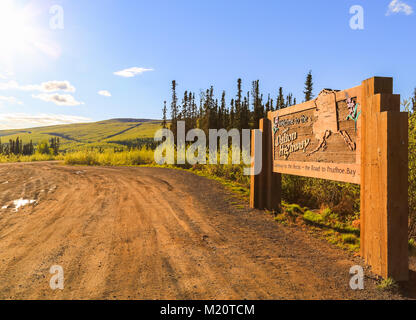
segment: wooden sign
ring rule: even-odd
[[[324,89],[315,100],[298,105],[272,112],[268,116],[272,123],[273,149],[273,168],[274,172],[320,178],[360,184],[360,144],[361,108],[360,91],[358,87],[349,90],[339,91]]]
[[[400,95],[393,94],[393,78],[375,77],[364,81],[358,86],[344,91],[324,89],[315,100],[269,113],[267,118],[260,120],[259,128],[262,133],[262,170],[260,174],[251,176],[250,207],[280,211],[281,195],[281,174],[288,174],[361,184],[360,213],[361,254],[374,272],[386,278],[391,277],[398,281],[409,280],[408,260],[408,114],[400,111]],[[255,138],[252,138],[252,156],[256,157],[254,144]]]

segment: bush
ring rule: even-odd
[[[395,280],[391,278],[386,278],[388,279],[383,279],[377,287],[379,289],[385,291],[395,291],[398,289],[398,285]]]
[[[75,165],[94,165],[117,166],[127,166],[149,164],[153,163],[154,159],[153,155],[153,151],[147,149],[145,147],[139,150],[135,150],[119,152],[115,152],[110,149],[103,152],[93,151],[80,151],[66,154],[64,159],[66,164]]]
[[[61,160],[64,158],[60,155],[55,156],[52,154],[42,154],[38,152],[34,153],[36,154],[24,156],[25,155],[0,155],[0,163],[26,162],[45,161],[57,160]]]
[[[410,255],[415,256],[416,254],[416,241],[412,238],[411,240],[410,238],[408,245],[409,243],[409,251]]]
[[[343,243],[348,244],[356,244],[360,241],[359,240],[355,235],[351,234],[344,234],[343,233],[342,238]]]
[[[360,187],[357,185],[326,180],[287,175],[282,175],[282,193],[283,199],[290,203],[297,203],[301,205],[313,208],[328,207],[336,214],[337,214],[345,220],[348,220],[350,216],[354,216],[360,209]]]
[[[37,151],[38,153],[46,155],[53,154],[53,152],[50,147],[48,141],[41,141],[37,147]]]
[[[303,218],[306,222],[308,222],[318,224],[320,224],[324,222],[324,218],[319,214],[308,210],[304,213]]]
[[[304,210],[297,204],[288,204],[284,206],[284,210],[289,214],[293,215],[298,214],[303,214]]]

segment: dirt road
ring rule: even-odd
[[[230,194],[218,183],[183,171],[155,168],[71,167],[50,163],[0,165],[0,230],[0,298],[5,299],[325,299],[371,299],[400,297],[375,289],[375,280],[366,277],[365,283],[366,289],[358,292],[349,288],[349,268],[361,261],[338,249],[299,230],[283,227],[274,222],[270,215],[235,203]],[[61,265],[64,271],[64,290],[51,290],[49,283],[52,276],[49,271],[52,265]],[[17,198],[37,201],[21,207],[16,211],[14,202]]]

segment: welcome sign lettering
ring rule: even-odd
[[[269,118],[272,122],[273,162],[273,172],[334,180],[360,184],[360,128],[361,124],[360,87],[342,91],[326,89],[322,91],[315,100],[269,113]]]

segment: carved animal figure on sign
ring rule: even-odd
[[[323,89],[315,100],[315,107],[316,105],[315,114],[316,120],[313,125],[313,132],[318,142],[317,148],[306,154],[309,156],[319,151],[325,151],[327,147],[327,140],[334,134],[338,134],[342,136],[346,144],[351,151],[356,151],[356,144],[345,130],[340,130],[338,120],[336,98],[336,90]]]

